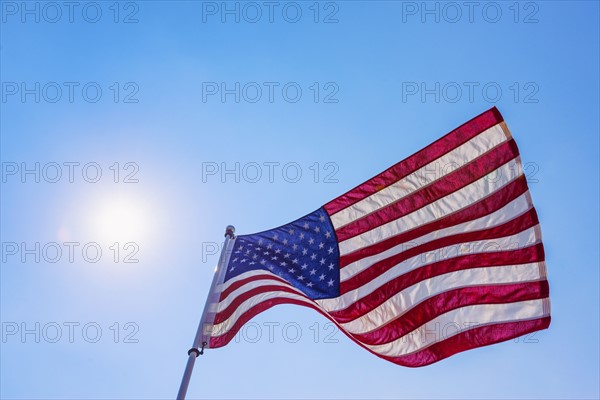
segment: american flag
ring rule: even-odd
[[[311,213],[287,225],[251,235],[241,235],[229,240],[213,285],[202,322],[202,339],[208,348],[218,348],[230,342],[242,326],[254,316],[278,304],[295,304],[313,308],[331,320],[356,343],[379,357],[401,365],[414,367],[427,365],[462,351],[507,340],[548,327],[550,323],[549,291],[539,221],[531,199],[517,147],[499,111],[493,107],[430,145]]]

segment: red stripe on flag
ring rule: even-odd
[[[257,287],[244,292],[235,298],[226,309],[216,314],[214,322],[216,324],[220,323],[228,319],[237,309],[244,301],[254,296],[262,293],[273,292],[277,291],[297,294],[307,297],[303,294],[298,292],[299,291],[290,287],[288,283],[287,286],[275,285],[266,285]]]
[[[325,205],[325,210],[331,215],[357,202],[398,181],[411,173],[452,150],[493,126],[504,120],[497,108],[493,108],[483,113],[457,128],[425,148],[417,152],[371,179],[365,182]]]
[[[228,287],[221,293],[219,301],[221,301],[228,297],[231,293],[240,287],[246,284],[254,281],[261,280],[269,279],[281,282],[285,284],[290,284],[285,280],[272,274],[265,274],[260,275],[256,275],[246,278],[237,281],[233,283]]]

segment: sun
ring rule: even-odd
[[[106,198],[98,203],[93,212],[93,220],[94,230],[99,240],[110,242],[134,242],[142,240],[147,235],[149,226],[149,215],[146,203],[137,198],[119,195],[114,197]]]

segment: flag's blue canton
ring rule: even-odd
[[[339,264],[339,250],[336,236],[328,214],[322,208],[294,222],[274,229],[251,235],[241,235],[236,238],[225,277],[225,281],[248,271],[262,269],[270,271],[284,279],[313,299],[319,299],[335,297],[339,296],[340,275]]]

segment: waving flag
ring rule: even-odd
[[[356,343],[378,356],[401,365],[414,367],[427,365],[462,351],[514,338],[550,326],[549,292],[539,223],[528,189],[517,147],[498,109],[492,108],[418,152],[311,213],[289,224],[256,234],[238,236],[227,242],[220,269],[216,274],[202,322],[202,338],[208,349],[226,345],[246,322],[259,313],[279,304],[295,304],[313,308],[331,320]]]

